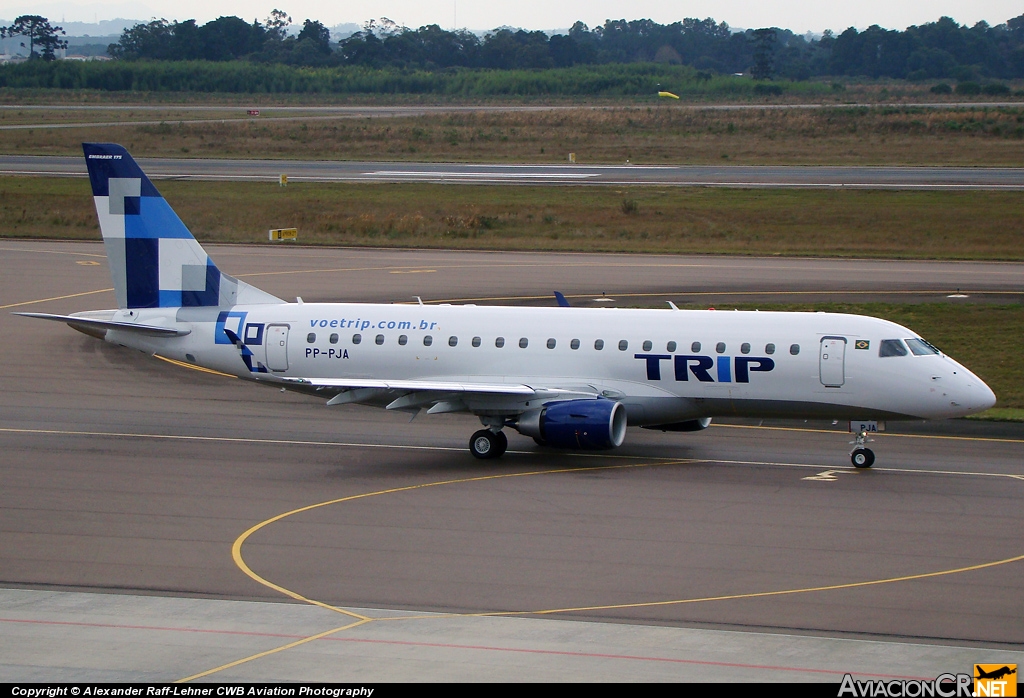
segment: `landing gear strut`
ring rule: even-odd
[[[860,431],[851,443],[855,445],[851,453],[851,462],[856,468],[863,469],[870,468],[874,462],[875,456],[872,450],[865,447],[866,443],[873,440],[867,438],[867,433],[864,431]]]
[[[508,445],[507,438],[503,431],[499,431],[495,432],[490,429],[483,429],[474,433],[469,442],[469,449],[473,456],[480,459],[491,459],[500,457],[506,450]]]

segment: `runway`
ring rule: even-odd
[[[577,456],[539,449],[529,439],[512,434],[508,456],[484,467],[465,451],[475,419],[453,416],[416,418],[357,407],[328,408],[318,401],[184,368],[99,342],[66,327],[2,314],[0,318],[0,474],[0,587],[0,673],[3,681],[79,676],[152,679],[259,680],[328,675],[336,680],[521,678],[709,680],[726,665],[741,679],[838,681],[844,673],[932,677],[940,671],[970,671],[969,661],[1020,661],[1024,647],[1020,497],[1024,486],[1024,430],[1016,426],[956,422],[939,429],[895,425],[874,444],[879,463],[866,473],[848,467],[848,435],[829,424],[732,422],[693,435],[630,431],[623,449]],[[1021,265],[431,252],[220,246],[209,249],[222,268],[280,296],[320,300],[479,302],[545,303],[553,287],[591,303],[639,297],[653,303],[704,292],[758,297],[792,293],[911,293],[944,303],[942,289],[957,285],[996,297],[1024,291]],[[100,243],[0,242],[0,309],[63,313],[111,306],[113,297]],[[86,652],[89,642],[112,652]]]
[[[559,165],[499,165],[452,163],[201,159],[138,158],[138,162],[151,178],[223,181],[277,181],[282,173],[292,181],[327,182],[415,182],[465,184],[519,185],[706,186],[752,188],[837,188],[937,190],[1024,190],[1024,168],[849,166],[733,166]],[[0,176],[86,176],[85,165],[81,157],[2,155],[0,159]]]

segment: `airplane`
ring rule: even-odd
[[[976,665],[976,679],[989,679],[1000,680],[1007,676],[1017,673],[1015,667],[1011,669],[1009,666],[1004,666],[998,669],[988,672],[981,669],[980,666]]]
[[[499,458],[507,448],[506,426],[550,447],[584,450],[616,448],[623,443],[628,425],[674,432],[701,431],[716,417],[743,417],[851,420],[853,466],[869,468],[876,458],[866,444],[879,421],[955,418],[982,411],[994,405],[997,397],[981,379],[910,330],[886,320],[852,314],[700,310],[624,309],[571,307],[559,293],[558,306],[539,308],[489,306],[287,302],[220,271],[126,150],[117,144],[83,143],[83,148],[118,308],[69,314],[16,313],[23,316],[58,321],[105,341],[267,385],[320,397],[329,407],[357,403],[416,414],[471,413],[484,427],[471,435],[468,449],[477,459]]]

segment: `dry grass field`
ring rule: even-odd
[[[416,184],[292,184],[164,181],[157,185],[200,240],[262,243],[269,228],[298,226],[303,244],[483,249],[733,254],[1024,260],[1024,196],[1017,192],[929,192],[697,189],[645,187],[504,187]],[[4,237],[98,239],[98,229],[86,179],[10,178],[0,178],[0,218]]]
[[[244,107],[315,106],[476,105],[542,104],[628,106],[663,102],[655,94],[613,95],[506,94],[479,96],[461,94],[373,92],[329,93],[262,93],[146,91],[116,91],[77,89],[0,88],[0,105],[49,104],[105,105],[109,104],[190,105],[232,105]],[[785,91],[780,95],[755,95],[720,89],[708,83],[695,90],[693,84],[665,85],[666,89],[681,93],[683,104],[801,104],[812,103],[830,105],[873,104],[898,106],[924,103],[947,104],[970,102],[1023,102],[1024,81],[1009,81],[1012,93],[995,97],[988,95],[967,96],[955,94],[938,94],[931,92],[934,81],[914,82],[884,78],[870,79],[860,77],[828,79],[819,82],[795,83],[782,82]]]
[[[137,156],[501,162],[551,163],[565,161],[572,151],[581,163],[720,164],[802,164],[1019,166],[1024,163],[1024,107],[847,107],[736,109],[657,104],[640,107],[577,108],[538,112],[482,112],[382,118],[310,117],[274,122],[272,109],[247,121],[242,109],[188,114],[179,110],[152,112],[72,112],[34,116],[31,111],[0,110],[0,126],[27,123],[162,120],[156,124],[0,130],[0,153],[78,155],[82,140],[121,142]],[[226,117],[244,119],[225,123],[196,121]]]

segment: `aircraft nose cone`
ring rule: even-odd
[[[995,405],[997,399],[996,396],[989,386],[982,381],[978,380],[976,384],[972,384],[970,391],[971,403],[971,407],[980,412],[990,408]]]

